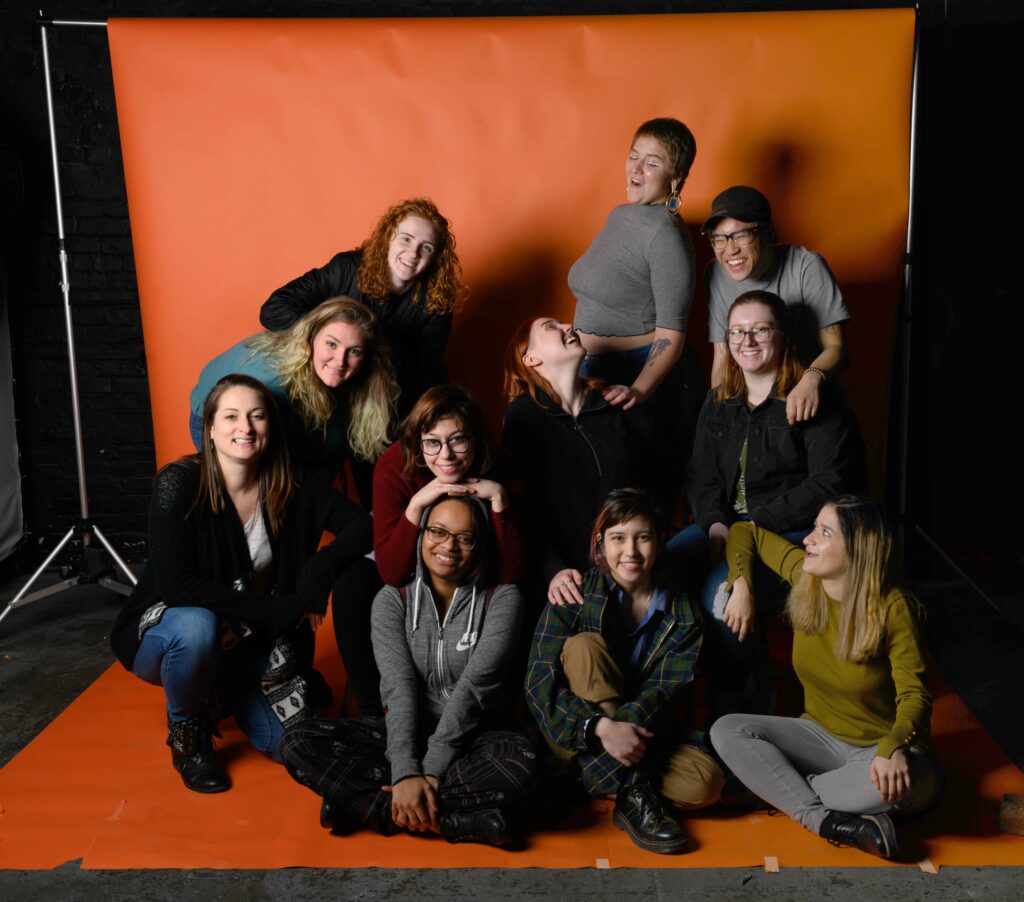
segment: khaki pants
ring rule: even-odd
[[[622,698],[624,682],[620,668],[602,636],[592,632],[583,632],[569,638],[563,647],[560,660],[570,691],[576,696],[594,704],[609,702],[617,708],[626,700]],[[724,774],[712,757],[692,746],[682,745],[668,757],[660,788],[661,794],[681,808],[694,809],[710,805],[718,800],[724,781]],[[553,752],[562,760],[571,760],[578,753],[559,748],[548,742]],[[650,744],[657,742],[657,737]]]

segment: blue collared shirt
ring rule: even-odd
[[[639,671],[650,647],[652,636],[666,613],[670,599],[666,589],[656,588],[653,593],[646,612],[639,624],[631,631],[622,630],[619,634],[621,652],[628,654],[629,668],[634,674]],[[613,593],[621,615],[624,595],[620,587],[615,586]]]

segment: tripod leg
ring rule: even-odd
[[[76,528],[73,526],[64,536],[29,579],[18,593],[11,601],[0,615],[1,622],[8,614],[26,594],[31,587],[53,560],[70,540],[74,534]]]
[[[128,578],[133,586],[137,584],[137,579],[131,570],[95,524],[92,524],[90,528],[92,533],[97,537],[107,552]]]

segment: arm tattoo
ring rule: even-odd
[[[669,347],[670,343],[669,339],[662,338],[654,341],[651,345],[650,351],[644,368],[652,366],[658,357]]]

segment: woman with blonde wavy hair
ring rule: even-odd
[[[284,422],[284,431],[292,460],[304,469],[307,478],[325,483],[325,492],[346,460],[365,463],[369,471],[391,438],[397,393],[386,342],[374,311],[352,298],[338,297],[321,304],[283,333],[264,333],[242,340],[206,364],[191,395],[191,432],[197,450],[202,446],[201,410],[211,386],[228,373],[243,373],[263,382],[276,400]],[[336,586],[333,621],[337,642],[360,708],[367,714],[380,713],[379,679],[369,646],[369,621],[371,601],[381,585],[372,561],[364,560],[346,570],[343,583]],[[369,508],[369,484],[359,486],[364,508]],[[329,694],[324,686],[319,687],[322,698]]]
[[[416,198],[399,202],[388,209],[359,248],[338,253],[322,267],[313,269],[274,291],[261,308],[260,321],[270,331],[287,330],[300,317],[330,297],[341,295],[353,298],[376,313],[391,349],[400,392],[399,411],[403,418],[426,389],[448,380],[443,357],[451,329],[453,311],[461,289],[462,269],[455,251],[455,239],[449,222],[430,199]]]
[[[891,576],[892,535],[879,508],[870,499],[844,495],[823,506],[801,548],[751,522],[737,523],[730,529],[726,555],[729,562],[728,591],[741,601],[751,594],[754,560],[759,560],[792,586],[786,609],[794,630],[792,661],[804,691],[804,714],[799,718],[731,713],[717,720],[710,731],[714,747],[734,775],[755,795],[833,843],[849,844],[886,859],[898,856],[897,832],[888,812],[919,812],[935,801],[941,788],[941,773],[930,738],[931,696],[925,684],[926,656],[919,604],[896,585]]]
[[[197,428],[205,395],[216,380],[229,373],[246,373],[260,379],[276,397],[285,421],[289,450],[296,463],[319,470],[331,480],[348,457],[372,463],[387,446],[394,423],[397,388],[392,372],[388,348],[375,313],[351,298],[336,297],[315,308],[283,333],[266,332],[244,339],[207,363],[191,396],[191,427],[194,446],[201,447]]]

